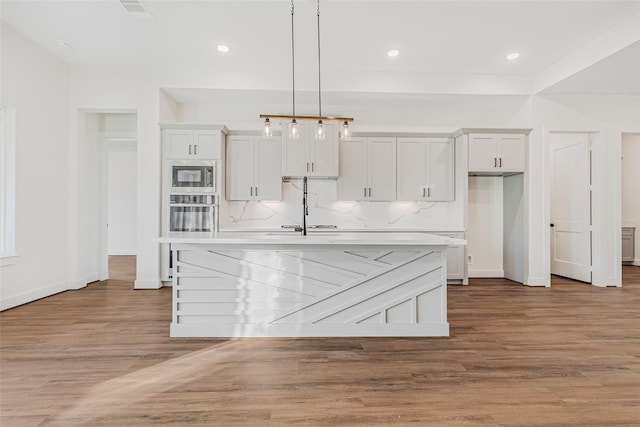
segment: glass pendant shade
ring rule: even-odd
[[[326,135],[324,125],[322,121],[323,120],[319,120],[316,125],[315,130],[315,140],[321,141],[325,140]]]
[[[269,118],[266,118],[264,122],[264,132],[263,134],[265,138],[271,138],[272,136],[272,132],[271,123]]]
[[[288,132],[288,138],[291,139],[299,139],[300,135],[298,125],[298,124],[295,118],[289,123]]]
[[[348,141],[351,139],[351,130],[348,122],[346,121],[345,121],[342,126],[342,139]]]

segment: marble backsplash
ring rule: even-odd
[[[462,219],[450,213],[457,210],[452,205],[456,202],[358,202],[337,200],[337,184],[335,180],[317,179],[309,179],[308,184],[308,196],[309,214],[307,218],[307,225],[332,225],[345,229],[462,229]],[[282,201],[272,202],[240,201],[221,201],[220,229],[274,229],[284,225],[300,224],[302,220],[302,179],[283,182]]]

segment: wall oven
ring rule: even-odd
[[[171,164],[170,168],[171,192],[185,192],[208,193],[213,193],[217,192],[216,173],[216,161],[178,161]]]
[[[213,194],[170,194],[169,207],[169,232],[213,232],[217,231],[218,215],[217,209],[218,205],[217,195]]]

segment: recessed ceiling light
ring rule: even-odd
[[[230,49],[228,46],[224,45],[218,45],[217,48],[218,51],[222,53],[227,53],[231,50]]]
[[[387,52],[387,55],[390,57],[394,57],[399,55],[400,51],[396,49],[392,49]]]
[[[505,57],[509,60],[514,60],[520,57],[520,53],[516,52],[514,52],[510,54]]]

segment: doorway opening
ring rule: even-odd
[[[109,279],[112,271],[116,276],[130,277],[130,267],[134,266],[133,274],[135,277],[135,260],[137,249],[137,114],[131,110],[113,111],[92,111],[84,114],[84,142],[79,156],[85,161],[80,163],[82,171],[78,175],[85,181],[81,185],[81,210],[86,224],[81,229],[87,234],[83,239],[88,242],[85,268],[95,272],[96,279],[103,281]],[[126,269],[122,270],[122,265],[126,265]]]
[[[621,235],[622,250],[621,257],[623,265],[640,266],[640,193],[638,190],[638,184],[640,181],[640,133],[623,133],[621,140],[621,223],[622,226]]]

